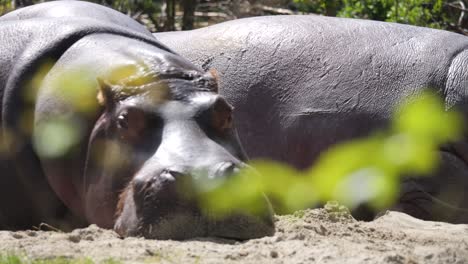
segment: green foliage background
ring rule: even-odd
[[[440,0],[408,0],[404,1],[386,0],[343,0],[331,1],[309,0],[294,0],[300,11],[314,13],[343,17],[354,18],[360,18],[392,22],[396,22],[436,28],[447,28],[452,24],[456,22],[456,15],[451,14],[449,9],[447,8],[446,1]]]

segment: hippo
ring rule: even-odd
[[[270,235],[274,232],[271,206],[266,198],[262,200],[263,210],[256,214],[236,211],[222,217],[212,217],[208,208],[201,208],[194,200],[190,178],[195,175],[205,175],[210,179],[229,177],[246,166],[247,158],[240,144],[232,117],[232,107],[217,91],[217,81],[213,72],[202,70],[154,39],[150,32],[130,18],[114,10],[92,3],[59,1],[40,4],[14,11],[0,18],[0,100],[0,128],[0,229],[18,229],[29,228],[42,222],[71,228],[85,224],[94,224],[117,231],[121,236],[140,236],[158,239],[183,239],[200,236],[214,236],[235,239],[246,239]]]
[[[457,109],[468,124],[468,37],[445,31],[392,23],[311,15],[296,16],[269,16],[240,19],[190,31],[154,33],[157,39],[196,65],[205,69],[217,69],[220,93],[235,107],[235,120],[244,149],[250,158],[266,158],[288,163],[300,169],[308,167],[330,146],[347,140],[365,137],[377,130],[386,128],[396,105],[403,99],[429,89],[443,97],[447,109]],[[402,184],[400,197],[394,206],[388,209],[402,211],[422,219],[445,221],[456,223],[468,223],[468,139],[465,134],[458,142],[452,142],[440,148],[441,165],[432,177],[414,179],[409,174]],[[361,219],[372,219],[375,215],[361,209]]]

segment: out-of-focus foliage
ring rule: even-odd
[[[326,15],[331,16],[336,16],[337,12],[337,11],[342,4],[341,1],[332,1],[312,0],[294,0],[293,2],[298,11],[304,12],[307,13],[313,13]]]
[[[47,73],[51,68],[54,62],[50,61],[43,64],[31,80],[24,95],[25,101],[30,103],[32,109],[26,109],[23,115],[24,124],[30,124],[22,127],[23,132],[27,135],[33,132],[33,140],[36,149],[41,156],[52,158],[60,157],[67,154],[79,143],[82,136],[84,127],[82,121],[76,117],[70,116],[61,116],[54,118],[42,123],[34,128],[30,127],[33,123],[34,101],[41,83]],[[53,81],[49,83],[51,90],[55,93],[58,98],[67,98],[70,107],[83,115],[92,116],[98,107],[96,100],[97,89],[96,88],[96,80],[83,77],[85,76],[92,76],[88,71],[82,69],[80,70],[64,72]]]
[[[2,0],[0,0],[0,15],[8,12],[14,9],[14,1]]]
[[[276,210],[283,213],[305,208],[330,200],[336,200],[352,209],[365,202],[376,209],[387,207],[396,200],[401,174],[426,175],[436,168],[438,160],[438,147],[443,143],[457,139],[461,134],[461,117],[455,112],[445,111],[442,101],[434,94],[424,93],[403,103],[397,108],[389,131],[378,131],[368,138],[356,140],[336,146],[323,153],[313,167],[301,173],[286,165],[269,161],[254,161],[250,164],[256,169],[245,169],[238,175],[214,184],[207,184],[208,180],[197,178],[202,206],[221,214],[246,208],[250,211],[260,211],[259,197],[264,193],[272,200]]]
[[[23,114],[24,123],[23,132],[28,135],[32,133],[35,150],[43,157],[52,158],[62,157],[70,154],[83,139],[86,127],[83,118],[92,118],[104,102],[101,84],[96,80],[95,75],[85,68],[73,69],[57,70],[61,73],[48,82],[49,90],[55,97],[60,98],[62,103],[66,103],[68,109],[74,109],[66,114],[62,113],[41,123],[32,128],[33,120],[33,108]],[[153,81],[155,77],[146,74],[148,71],[146,66],[142,64],[137,66],[132,64],[130,65],[117,66],[102,76],[109,85],[115,85],[123,89],[124,85],[136,86]],[[96,142],[103,146],[99,149],[108,150],[107,153],[92,153],[106,166],[113,169],[118,169],[120,165],[124,164],[124,158],[125,150],[114,142]],[[38,91],[47,72],[53,65],[53,61],[47,61],[40,67],[29,83],[24,96],[25,101],[33,104]],[[161,96],[161,89],[156,89],[155,96]],[[2,149],[0,145],[0,154]]]
[[[68,151],[78,143],[81,135],[79,123],[64,119],[54,119],[56,120],[51,120],[43,125],[36,128],[36,132],[34,135],[34,139],[35,147],[39,154],[42,156],[50,158],[54,158],[62,156],[68,153]]]

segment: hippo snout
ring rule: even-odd
[[[148,177],[137,179],[132,180],[133,188],[133,193],[137,201],[146,199],[144,198],[148,196],[157,191],[174,192],[171,194],[175,196],[176,177],[179,178],[183,176],[183,173],[172,170],[163,170],[160,174]]]
[[[239,165],[232,162],[222,162],[218,164],[214,173],[214,176],[217,177],[223,177],[235,174],[239,172],[241,167],[244,167],[244,165]]]
[[[172,168],[170,169],[164,169],[157,173],[146,176],[136,178],[132,181],[133,187],[133,194],[137,202],[137,206],[143,205],[144,201],[153,196],[157,196],[159,200],[188,200],[184,202],[189,203],[196,191],[192,186],[193,174],[186,169],[182,168]],[[197,171],[196,174],[205,174],[206,178],[214,180],[224,179],[227,177],[239,172],[241,167],[244,167],[245,165],[232,162],[220,162],[208,169]]]
[[[197,201],[197,188],[193,185],[194,175],[201,172],[192,172],[186,168],[163,169],[144,176],[138,175],[133,179],[128,191],[124,192],[125,197],[120,198],[124,205],[115,225],[115,230],[123,236],[142,236],[147,238],[166,239],[185,239],[193,237],[212,236],[229,238],[242,240],[272,235],[274,231],[273,215],[269,201],[265,198],[265,211],[259,215],[253,215],[237,212],[221,217],[210,216],[209,208],[201,208]],[[213,181],[232,176],[240,171],[246,164],[226,161],[217,163],[204,170],[208,179]]]

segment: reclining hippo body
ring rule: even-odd
[[[220,91],[235,108],[235,119],[242,144],[250,158],[271,158],[303,168],[312,164],[319,154],[333,144],[353,138],[366,136],[372,131],[386,126],[396,104],[406,97],[420,93],[423,89],[430,88],[444,97],[447,108],[457,107],[468,118],[467,96],[468,92],[468,38],[458,34],[437,30],[383,22],[315,16],[276,16],[251,18],[231,21],[192,31],[159,33],[154,34],[157,39],[203,69],[215,68],[220,76]],[[464,139],[441,150],[442,166],[436,177],[419,180],[417,188],[411,180],[404,184],[400,201],[394,208],[425,219],[444,220],[454,222],[468,222],[468,211],[461,209],[452,211],[443,206],[441,215],[434,213],[432,198],[445,192],[458,193],[457,198],[445,201],[455,207],[468,207],[468,147]]]
[[[117,12],[97,5],[84,2],[55,2],[16,11],[0,19],[0,44],[2,48],[0,86],[2,96],[1,111],[2,144],[4,151],[0,153],[0,167],[2,171],[0,179],[0,228],[24,228],[45,220],[54,221],[63,205],[88,222],[107,228],[115,228],[121,235],[140,235],[151,238],[183,238],[209,235],[244,239],[272,234],[273,228],[270,212],[261,217],[237,214],[219,220],[205,217],[192,199],[181,194],[175,184],[192,173],[201,171],[212,177],[224,177],[244,165],[245,157],[238,141],[231,119],[231,107],[216,91],[217,84],[213,76],[202,71],[158,42],[129,18]],[[80,10],[92,9],[89,14],[77,12],[76,17],[59,17],[39,12],[39,10],[68,9],[67,14],[73,14],[73,8]],[[56,141],[57,137],[68,140],[64,148]],[[57,127],[67,134],[53,134]],[[113,23],[112,16],[118,20],[118,24]]]

